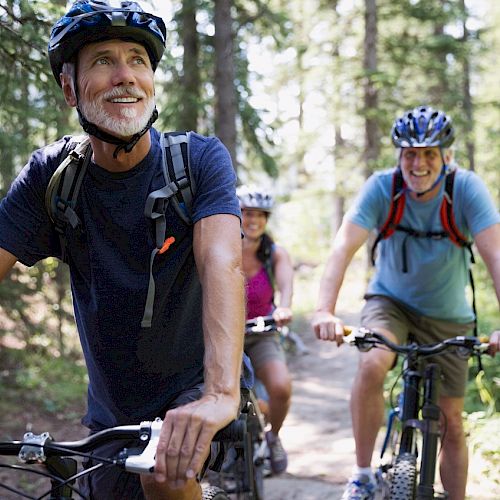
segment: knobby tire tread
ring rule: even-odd
[[[208,487],[203,489],[203,493],[202,498],[204,500],[229,500],[230,497],[228,495],[225,491],[220,488],[216,486],[210,486]]]
[[[409,453],[404,453],[398,457],[394,465],[392,472],[390,495],[391,500],[415,500],[417,470],[416,469],[416,456]]]

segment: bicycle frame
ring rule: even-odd
[[[438,404],[440,384],[440,366],[434,363],[428,364],[422,374],[416,352],[409,354],[404,363],[403,374],[403,395],[401,413],[401,419],[402,431],[400,443],[399,454],[410,453],[418,456],[416,430],[420,431],[422,436],[422,448],[420,456],[420,465],[419,482],[416,494],[418,499],[434,499],[434,489],[436,462],[440,433],[439,426],[440,410]],[[419,401],[422,393],[423,400]],[[424,384],[422,392],[420,386]]]
[[[263,475],[264,459],[262,447],[264,440],[264,426],[263,417],[259,410],[256,397],[251,390],[242,390],[246,401],[242,414],[245,419],[247,431],[242,440],[234,442],[234,455],[228,457],[227,461],[222,465],[221,471],[215,473],[214,484],[221,487],[229,494],[234,495],[234,499],[255,500],[263,500]]]

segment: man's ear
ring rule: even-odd
[[[63,94],[66,102],[69,106],[73,107],[77,107],[77,99],[75,91],[74,86],[73,78],[69,75],[64,73],[60,73],[60,78]]]

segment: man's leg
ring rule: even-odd
[[[146,500],[201,500],[202,496],[200,484],[195,480],[188,480],[183,488],[177,489],[170,489],[167,483],[159,483],[155,481],[153,475],[148,476],[144,475],[141,475],[141,480],[142,486]]]
[[[376,348],[361,354],[358,371],[351,392],[351,416],[356,449],[356,458],[358,467],[370,467],[373,452],[377,436],[384,419],[384,409],[383,386],[386,374],[394,363],[395,354]],[[394,336],[388,332],[377,329],[391,340],[395,341]]]
[[[443,486],[449,495],[449,500],[464,500],[467,480],[468,460],[468,455],[466,441],[463,426],[462,412],[464,405],[464,398],[441,397],[439,402],[443,415],[441,422],[441,432],[444,433],[440,458],[440,473]]]

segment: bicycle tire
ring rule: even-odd
[[[416,482],[417,471],[416,468],[416,456],[409,453],[403,453],[397,457],[396,461],[392,470],[390,494],[391,500],[415,500]]]
[[[202,499],[203,500],[229,500],[230,497],[228,495],[224,490],[216,486],[209,486],[205,488],[203,488]]]
[[[253,487],[254,494],[254,500],[264,500],[264,463],[254,465],[254,489]]]

